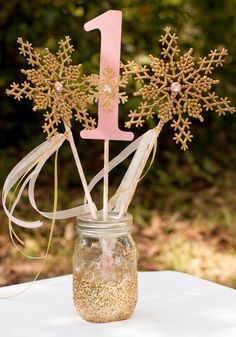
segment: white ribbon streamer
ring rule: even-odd
[[[12,214],[15,208],[15,207],[21,196],[24,188],[29,180],[33,177],[34,171],[27,177],[19,191],[14,204],[10,208],[10,212],[6,204],[8,195],[12,188],[17,182],[20,179],[25,177],[23,176],[28,174],[41,159],[43,156],[43,160],[50,157],[62,144],[66,138],[64,134],[58,134],[49,141],[44,142],[32,151],[15,166],[10,173],[7,178],[3,186],[2,199],[3,208],[9,219],[11,221],[20,226],[28,228],[36,228],[41,226],[42,222],[38,220],[32,222],[21,220],[13,216]]]
[[[59,211],[55,213],[51,212],[40,211],[37,206],[35,199],[35,184],[40,173],[44,165],[51,155],[56,152],[67,138],[67,134],[58,134],[49,141],[46,141],[33,150],[14,167],[8,176],[3,186],[2,201],[3,207],[10,221],[22,227],[31,228],[36,228],[42,226],[42,221],[24,221],[13,216],[14,209],[19,201],[25,187],[29,182],[28,192],[29,200],[33,208],[44,217],[50,219],[64,219],[77,216],[83,212],[90,211],[90,207],[86,203],[77,207]],[[159,134],[156,128],[146,132],[130,144],[119,154],[109,162],[109,172],[127,158],[131,154],[136,151],[129,167],[115,194],[110,200],[108,205],[109,209],[118,212],[123,212],[122,209],[126,210],[132,198],[139,179],[153,147],[154,143]],[[23,182],[10,209],[6,205],[7,197],[13,186],[21,179]],[[90,192],[98,182],[103,178],[104,170],[102,169],[91,181],[89,187]]]
[[[38,209],[35,200],[34,194],[35,183],[42,168],[51,155],[57,151],[66,139],[66,134],[58,134],[49,141],[46,141],[33,150],[14,167],[8,176],[3,186],[2,201],[4,210],[10,221],[22,227],[29,228],[35,228],[39,227],[43,224],[41,220],[35,221],[27,221],[16,218],[13,214],[16,206],[19,201],[26,186],[29,183],[28,193],[30,202],[34,209],[40,214],[46,218],[53,219],[64,219],[76,216],[82,212],[89,211],[89,205],[83,205],[61,211],[57,211],[55,214],[52,212],[43,212]],[[6,204],[7,197],[13,186],[21,179],[23,182],[12,205],[10,207],[10,211]],[[30,173],[31,168],[34,170]],[[24,175],[27,176],[24,180]]]
[[[153,129],[146,132],[143,136],[140,143],[139,143],[133,158],[126,173],[109,205],[110,209],[116,212],[120,212],[120,211],[128,201],[130,193],[130,189],[131,189],[135,179],[138,181],[143,170],[145,165],[142,168],[141,166],[141,162],[145,156],[145,164],[149,156],[151,151],[147,152],[148,147],[152,141],[155,131],[154,129]],[[141,171],[139,176],[138,172]],[[137,183],[134,187],[136,188]],[[115,197],[117,194],[117,198]],[[132,194],[131,200],[133,196]]]
[[[40,172],[46,161],[46,159],[38,164],[35,170],[35,173],[30,180],[29,184],[28,193],[30,202],[33,208],[40,214],[44,217],[50,219],[54,219],[52,218],[59,219],[65,219],[77,216],[83,212],[86,212],[90,210],[90,208],[88,204],[60,211],[54,212],[56,213],[50,212],[44,212],[39,210],[36,204],[35,199],[35,192],[34,194],[35,184],[37,179]]]
[[[146,132],[145,136],[139,146],[126,173],[126,174],[119,187],[116,193],[118,195],[120,195],[114,206],[114,211],[119,213],[119,218],[121,218],[125,212],[127,212],[130,203],[132,199],[141,176],[154,145],[156,142],[162,128],[158,126],[153,129]]]

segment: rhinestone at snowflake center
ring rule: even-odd
[[[103,88],[104,93],[109,93],[109,95],[112,91],[112,89],[110,85],[106,84],[105,84]]]
[[[178,82],[173,82],[170,87],[170,88],[173,93],[179,93],[181,91],[182,87],[180,83]]]
[[[63,89],[63,84],[60,82],[58,81],[54,83],[54,89],[56,93],[60,93]]]

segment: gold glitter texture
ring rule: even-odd
[[[127,129],[134,125],[137,127],[143,126],[144,122],[155,115],[157,115],[162,125],[169,121],[172,121],[171,126],[175,131],[174,138],[175,142],[180,144],[182,150],[188,150],[188,144],[193,139],[189,129],[191,124],[189,116],[203,121],[202,111],[214,110],[220,115],[224,115],[227,111],[231,113],[235,112],[235,108],[230,106],[230,102],[227,98],[221,98],[211,91],[213,86],[220,82],[209,77],[216,67],[223,66],[224,58],[227,54],[225,47],[221,50],[211,50],[207,57],[200,58],[197,62],[193,56],[193,48],[181,56],[178,55],[180,51],[177,43],[178,37],[172,32],[170,27],[166,27],[160,41],[162,47],[161,52],[162,58],[158,58],[150,55],[150,65],[146,66],[139,66],[133,61],[128,62],[126,65],[122,65],[123,69],[125,75],[129,76],[133,75],[137,82],[142,83],[142,87],[133,94],[136,96],[140,96],[142,100],[138,108],[129,114],[130,119],[126,124]]]
[[[106,67],[103,72],[102,78],[96,74],[91,75],[86,78],[88,89],[90,99],[94,102],[97,102],[100,96],[103,100],[103,107],[105,111],[109,112],[112,108],[112,106],[114,99],[118,99],[120,103],[124,104],[128,99],[128,97],[124,91],[119,92],[119,89],[127,86],[128,80],[127,76],[116,77],[114,72],[111,67]]]
[[[37,52],[28,41],[24,42],[20,36],[18,39],[20,53],[24,56],[32,69],[26,69],[20,70],[26,75],[27,80],[20,84],[15,83],[11,84],[11,88],[5,92],[9,95],[13,95],[15,99],[20,100],[26,98],[33,100],[33,111],[46,110],[44,115],[45,119],[43,130],[47,135],[48,140],[57,133],[59,123],[64,122],[67,127],[71,128],[71,120],[75,115],[75,119],[79,121],[85,129],[90,129],[95,127],[96,123],[94,119],[89,116],[86,108],[89,98],[83,89],[84,81],[81,76],[81,65],[71,65],[72,61],[71,56],[74,50],[70,37],[66,36],[63,40],[59,41],[59,47],[56,55],[52,54],[47,48],[44,51],[43,55]]]
[[[123,279],[119,281],[88,281],[80,278],[79,274],[74,273],[73,278],[73,294],[75,307],[82,318],[88,321],[100,323],[123,320],[128,319],[132,314],[136,306],[137,300],[137,279]]]

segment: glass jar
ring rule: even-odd
[[[132,216],[128,214],[119,219],[117,213],[113,212],[109,213],[107,221],[103,221],[102,213],[98,211],[98,217],[96,220],[92,219],[91,214],[85,214],[79,217],[77,227],[78,236],[75,245],[73,260],[73,297],[75,306],[80,316],[86,320],[93,322],[108,322],[128,319],[134,311],[137,301],[137,268],[136,247],[131,235],[132,227]]]

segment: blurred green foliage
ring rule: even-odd
[[[37,46],[48,47],[55,51],[57,47],[57,40],[69,34],[75,47],[74,62],[83,63],[85,73],[97,72],[99,63],[100,38],[98,30],[86,33],[83,28],[84,23],[109,9],[119,9],[123,11],[122,60],[141,57],[150,53],[159,55],[159,48],[158,41],[165,25],[173,25],[178,33],[183,50],[193,47],[197,56],[208,54],[210,49],[223,46],[230,50],[224,68],[218,70],[216,76],[222,80],[216,91],[222,96],[228,96],[231,100],[233,105],[236,105],[236,98],[234,94],[236,89],[236,0],[207,0],[203,1],[195,0],[112,0],[108,1],[98,0],[93,1],[83,0],[12,0],[10,1],[1,1],[0,16],[0,126],[1,130],[0,135],[1,152],[0,181],[2,182],[12,165],[13,157],[17,162],[17,149],[25,153],[45,139],[41,129],[43,114],[33,112],[31,103],[26,101],[17,102],[5,95],[5,90],[12,81],[20,81],[24,79],[19,70],[26,66],[25,61],[18,53],[16,40],[19,35]],[[236,116],[227,116],[219,119],[215,113],[208,113],[204,124],[193,122],[195,136],[188,153],[182,153],[172,140],[172,131],[167,126],[161,136],[158,146],[158,165],[153,165],[150,173],[145,179],[146,186],[156,189],[152,182],[154,177],[158,178],[160,185],[184,187],[189,185],[195,179],[199,179],[207,184],[213,184],[215,179],[225,169],[233,168],[236,155]],[[90,153],[87,148],[81,145],[80,150],[85,163],[91,161],[91,156],[101,151],[101,147],[94,142]],[[120,117],[123,122],[126,118],[130,105],[135,106],[137,100],[132,96],[129,103],[120,108]],[[124,143],[116,143],[112,146],[114,153],[124,147]],[[78,138],[79,125],[74,131]],[[222,182],[227,185],[227,178]]]

